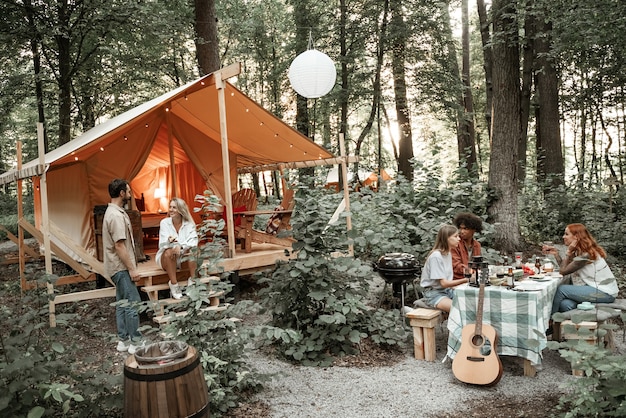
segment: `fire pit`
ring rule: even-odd
[[[406,284],[413,281],[421,272],[421,267],[419,261],[413,254],[405,253],[389,253],[380,257],[374,264],[374,270],[378,272],[385,282],[381,298],[378,304],[379,307],[386,291],[387,284],[391,284],[393,289],[394,296],[401,296],[401,307],[404,306],[404,297]]]

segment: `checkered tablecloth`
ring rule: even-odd
[[[528,291],[515,291],[502,286],[485,286],[485,295],[483,308],[483,323],[491,324],[497,331],[498,340],[496,346],[496,350],[499,355],[516,356],[530,360],[534,365],[541,364],[542,350],[548,345],[545,331],[548,327],[550,317],[552,301],[559,282],[558,277],[548,281],[538,282],[526,279],[516,287],[524,289],[533,289]],[[449,334],[447,355],[453,359],[461,345],[461,337],[462,329],[465,325],[475,323],[479,289],[465,285],[455,288],[455,294],[448,320],[448,326]]]

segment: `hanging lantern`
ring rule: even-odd
[[[310,99],[318,98],[323,96],[332,90],[336,80],[336,69],[333,61],[325,54],[314,49],[309,49],[296,57],[289,68],[288,77],[293,89],[299,94]]]

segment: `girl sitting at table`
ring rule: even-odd
[[[452,288],[469,281],[465,278],[459,279],[453,279],[453,269],[451,249],[458,247],[460,240],[458,229],[452,225],[443,225],[438,232],[435,243],[425,262],[422,272],[420,284],[424,290],[424,297],[429,305],[442,311],[449,312],[451,307],[454,292]]]
[[[604,303],[612,303],[618,294],[617,282],[605,259],[607,253],[595,240],[583,224],[576,223],[566,226],[563,237],[563,241],[568,250],[562,259],[557,249],[553,246],[544,245],[542,249],[543,253],[554,255],[560,265],[560,272],[563,276],[570,275],[572,284],[563,284],[559,286],[553,300],[552,313],[559,312],[564,312],[575,309],[580,302]]]

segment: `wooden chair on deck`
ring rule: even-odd
[[[258,211],[254,210],[238,213],[241,217],[241,222],[239,226],[236,226],[236,237],[242,240],[242,248],[246,253],[250,253],[252,249],[252,242],[268,243],[290,247],[294,241],[291,237],[284,238],[276,236],[279,232],[291,229],[290,220],[295,203],[294,196],[294,190],[288,189],[284,189],[282,203],[274,210]],[[271,215],[265,231],[261,231],[253,229],[255,215]]]

